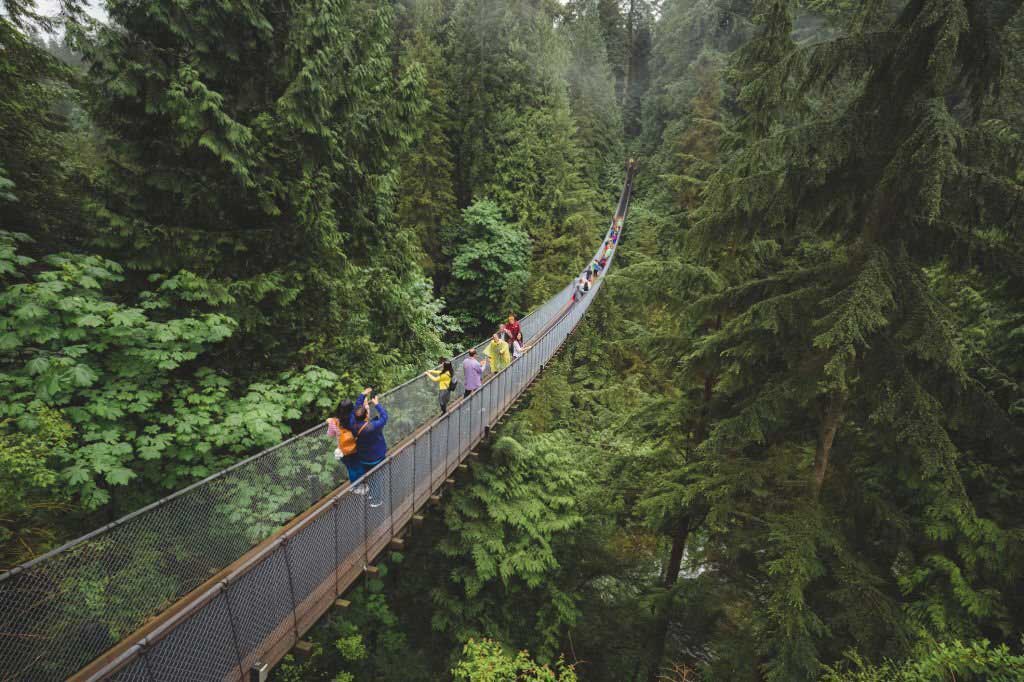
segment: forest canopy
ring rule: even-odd
[[[105,0],[105,21],[93,19],[80,1],[0,0],[0,568],[10,568],[291,436],[367,386],[394,387],[558,292],[592,255],[621,186],[625,160],[638,159],[635,194],[616,262],[585,322],[445,503],[404,549],[312,630],[315,651],[276,668],[277,680],[875,681],[1020,680],[1024,677],[1024,13],[1020,0],[261,0],[242,3]]]

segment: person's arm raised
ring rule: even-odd
[[[388,422],[388,414],[384,406],[380,404],[378,399],[374,397],[373,404],[377,409],[379,416],[371,421],[372,428],[378,429],[383,427]]]

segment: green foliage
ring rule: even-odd
[[[527,447],[521,444],[528,434],[501,438],[493,447],[490,462],[475,466],[473,481],[466,488],[458,490],[444,512],[448,531],[437,547],[441,554],[456,561],[449,575],[449,584],[436,587],[432,593],[436,607],[432,625],[461,642],[480,636],[501,636],[502,641],[516,642],[529,648],[544,660],[554,659],[563,626],[574,622],[577,612],[572,595],[562,590],[562,570],[555,548],[560,538],[581,524],[572,492],[581,475],[573,469],[568,445],[542,436],[531,436]]]
[[[462,212],[462,221],[445,231],[443,252],[450,258],[451,280],[446,290],[446,298],[464,325],[477,329],[504,319],[509,313],[518,310],[529,274],[529,239],[519,227],[504,220],[500,207],[491,200],[478,200]]]
[[[1024,657],[1013,654],[1005,644],[994,646],[986,640],[966,642],[957,641],[936,643],[912,659],[904,662],[886,662],[880,665],[872,665],[855,655],[847,666],[826,667],[822,682],[940,682],[983,680],[991,682],[1010,682],[1024,677]]]
[[[0,4],[0,41],[4,54],[0,72],[0,137],[4,140],[0,168],[0,229],[28,233],[50,243],[67,244],[81,220],[83,196],[75,181],[88,155],[89,139],[75,127],[75,118],[81,109],[73,71],[55,58],[22,31],[37,28],[52,28],[57,23],[37,13],[33,4],[6,0]],[[66,2],[67,20],[72,23],[81,10],[77,2]]]
[[[602,125],[615,115],[605,110],[602,122],[592,123],[595,116],[584,103],[573,110],[569,92],[582,94],[585,88],[592,102],[597,96],[590,89],[605,77],[599,61],[586,68],[586,83],[580,81],[585,68],[577,64],[569,74],[571,55],[564,36],[555,27],[560,10],[555,3],[539,3],[522,0],[468,0],[456,4],[451,15],[447,58],[450,65],[453,129],[450,135],[456,164],[455,191],[461,206],[485,196],[499,204],[506,219],[527,232],[532,242],[525,255],[532,261],[531,280],[525,306],[539,303],[564,286],[565,272],[582,269],[604,227],[606,209],[612,195],[601,195],[581,177],[581,171],[592,177],[597,159],[608,159]]]
[[[53,530],[57,515],[68,508],[67,492],[54,465],[59,453],[63,453],[73,437],[72,429],[59,412],[39,406],[31,416],[38,426],[36,434],[30,434],[9,431],[11,420],[0,423],[4,428],[0,433],[0,487],[4,492],[0,506],[0,560],[3,565],[13,565],[28,560],[52,543],[57,535]]]
[[[531,660],[527,652],[520,651],[513,655],[508,652],[498,643],[489,639],[467,641],[463,649],[463,656],[452,672],[455,680],[463,680],[469,682],[515,682],[529,680],[548,682],[574,682],[578,679],[572,668],[560,660],[553,669],[539,665]]]
[[[141,475],[155,490],[170,489],[213,472],[231,461],[230,456],[273,445],[290,433],[290,426],[309,408],[328,409],[336,400],[337,376],[316,366],[280,375],[275,385],[256,383],[243,387],[200,363],[233,335],[237,323],[220,313],[174,319],[165,313],[173,304],[168,280],[128,302],[117,291],[124,279],[121,266],[99,256],[65,253],[46,256],[40,262],[19,253],[19,245],[28,239],[23,235],[0,232],[0,270],[6,285],[0,297],[0,347],[6,369],[0,376],[4,392],[0,414],[27,436],[45,427],[36,416],[44,409],[58,409],[75,430],[75,438],[52,452],[65,493],[74,494],[87,510],[109,504],[112,491]]]
[[[301,1],[282,6],[264,2],[229,8],[187,8],[155,0],[148,3],[114,2],[108,9],[119,28],[104,28],[88,54],[94,86],[92,109],[97,124],[108,133],[109,160],[100,179],[105,195],[93,241],[120,262],[148,272],[171,273],[188,270],[199,285],[226,291],[221,300],[197,306],[230,315],[240,323],[232,344],[235,363],[223,363],[234,376],[250,373],[257,354],[260,376],[316,362],[340,373],[368,356],[376,358],[363,372],[365,382],[391,381],[443,352],[437,333],[447,327],[417,261],[414,230],[394,223],[394,194],[398,187],[399,160],[416,138],[414,123],[425,109],[423,69],[415,61],[395,70],[388,50],[393,36],[391,7],[362,0],[339,0],[327,4]]]
[[[669,68],[655,99],[656,171],[666,183],[650,194],[667,245],[687,242],[682,265],[667,257],[661,268],[666,310],[680,319],[648,321],[635,335],[647,355],[665,348],[682,391],[676,403],[684,418],[664,428],[692,434],[676,443],[682,451],[639,507],[666,517],[673,508],[706,515],[694,556],[719,600],[710,642],[718,656],[703,667],[712,680],[758,673],[777,680],[815,679],[822,661],[834,661],[850,648],[899,659],[918,641],[1017,633],[1012,584],[1021,576],[1020,525],[1002,491],[1019,488],[1022,480],[1012,454],[1020,432],[1018,354],[1001,349],[1020,312],[1005,296],[1017,288],[1019,253],[1009,246],[999,262],[980,255],[1019,231],[1017,166],[996,149],[989,115],[1015,108],[992,96],[1006,53],[999,30],[1017,2],[981,10],[982,3],[817,3],[814,9],[830,11],[829,30],[813,31],[798,2],[753,2],[756,31],[723,72],[721,55],[738,33],[683,19],[722,17],[728,3],[668,3],[665,42],[656,44],[656,62]],[[705,29],[702,39],[677,50],[672,36]],[[619,274],[641,282],[651,270],[640,265]]]

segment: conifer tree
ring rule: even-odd
[[[415,244],[416,232],[396,227],[393,220],[398,158],[411,142],[410,123],[423,109],[423,71],[417,64],[395,73],[390,56],[392,10],[389,6],[358,0],[186,7],[164,0],[109,3],[111,21],[88,56],[96,88],[92,110],[111,151],[103,183],[105,199],[96,209],[101,225],[93,241],[141,274],[189,270],[211,294],[199,303],[236,317],[240,325],[231,372],[282,368],[298,358],[349,367],[373,345],[398,350],[404,359],[434,357],[440,349],[434,329],[439,325],[431,293],[407,244]]]
[[[1020,484],[1013,462],[1022,426],[992,374],[965,360],[962,334],[948,305],[928,283],[931,270],[941,266],[958,272],[984,262],[980,276],[987,286],[1018,277],[1021,185],[1014,178],[1016,146],[999,143],[999,124],[983,117],[1000,81],[1006,54],[1001,31],[1021,3],[911,0],[892,17],[885,2],[867,2],[848,36],[804,45],[793,42],[793,2],[768,0],[757,3],[759,31],[741,54],[736,73],[744,146],[708,181],[689,236],[693,254],[715,265],[742,264],[725,289],[700,301],[692,314],[722,320],[721,328],[700,341],[686,363],[692,372],[719,375],[716,419],[703,446],[715,540],[735,563],[758,561],[752,589],[767,592],[752,622],[763,671],[772,680],[813,679],[820,660],[838,656],[843,647],[871,641],[876,652],[922,636],[969,636],[1021,628],[1005,601],[1020,573],[1019,521],[1007,518],[996,501],[971,494],[978,467],[992,468],[1007,486]]]
[[[581,478],[564,443],[537,435],[527,447],[521,444],[530,434],[522,433],[501,438],[493,447],[488,462],[474,466],[474,479],[465,490],[458,490],[444,512],[448,531],[438,546],[444,556],[460,559],[450,572],[450,583],[432,591],[436,606],[433,627],[450,633],[459,642],[486,635],[518,647],[528,647],[543,663],[555,659],[564,626],[575,620],[576,608],[571,595],[563,589],[568,577],[562,571],[555,548],[561,537],[580,524],[581,518],[574,508],[572,491]]]
[[[447,264],[441,251],[440,228],[454,219],[456,210],[453,180],[454,167],[452,150],[448,132],[452,125],[448,85],[448,68],[438,36],[442,32],[441,23],[444,17],[439,3],[415,2],[405,8],[403,20],[409,24],[408,35],[402,42],[400,54],[407,66],[415,62],[424,69],[426,84],[424,91],[425,105],[416,124],[417,138],[401,158],[401,183],[398,190],[397,224],[415,231],[419,236],[424,252],[424,269],[435,278],[435,291],[442,289]]]

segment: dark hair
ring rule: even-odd
[[[365,405],[362,405],[356,408],[354,413],[357,420],[362,421],[368,417],[368,411]]]
[[[441,372],[443,373],[447,372],[450,376],[454,376],[454,369],[452,364],[447,358],[441,358]]]
[[[353,411],[354,406],[352,400],[344,399],[339,405],[337,411],[337,416],[340,422],[343,427],[347,426],[349,418]]]

